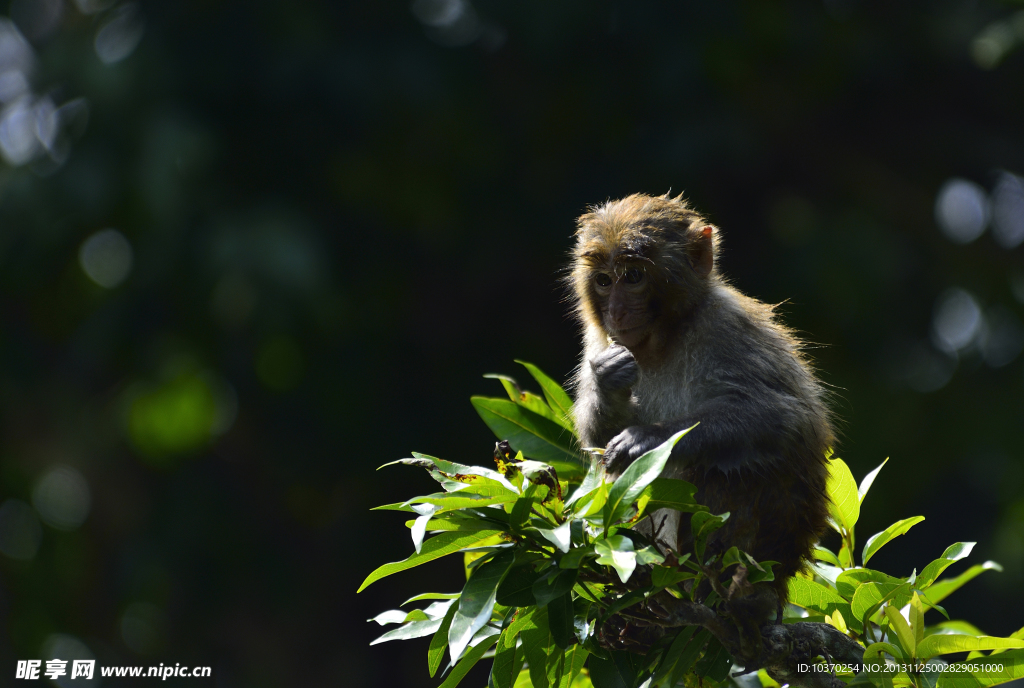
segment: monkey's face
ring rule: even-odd
[[[589,286],[599,313],[603,329],[613,340],[631,350],[641,347],[648,339],[654,319],[650,290],[650,281],[645,265],[641,263],[626,262],[614,265],[595,266],[591,272]]]
[[[680,198],[635,195],[593,208],[578,219],[571,281],[577,300],[577,310],[587,327],[598,329],[614,341],[630,350],[641,364],[656,365],[686,315],[703,297],[714,267],[715,231]]]

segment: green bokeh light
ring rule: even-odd
[[[128,417],[128,432],[132,444],[142,457],[151,463],[162,464],[172,457],[190,452],[205,446],[210,440],[217,412],[216,397],[208,382],[200,375],[182,375],[160,386],[137,395],[131,402]]]

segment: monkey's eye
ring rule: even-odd
[[[598,273],[594,278],[597,285],[603,287],[607,287],[611,285],[612,281],[611,277],[607,274],[603,273]]]
[[[638,268],[629,268],[624,273],[624,278],[627,283],[632,284],[636,284],[642,281],[644,275],[643,271]]]

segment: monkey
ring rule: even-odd
[[[676,443],[662,476],[687,480],[697,487],[695,499],[716,514],[730,512],[727,522],[707,541],[709,555],[734,545],[760,561],[776,561],[774,582],[766,584],[775,594],[751,596],[746,613],[756,615],[758,625],[779,614],[787,598],[787,581],[804,566],[826,524],[828,512],[826,453],[835,441],[826,392],[803,351],[804,343],[776,318],[775,307],[745,296],[719,273],[720,233],[682,197],[636,195],[590,207],[578,220],[568,280],[583,333],[583,355],[570,383],[575,392],[574,421],[583,447],[606,447],[601,461],[611,477],[620,474],[635,460],[683,429],[697,425]],[[665,509],[649,519],[648,530],[655,541],[679,554],[691,546],[690,515]]]

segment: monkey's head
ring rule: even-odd
[[[707,224],[701,215],[689,207],[681,195],[677,197],[634,194],[623,199],[596,206],[578,219],[571,280],[575,294],[577,312],[587,326],[600,328],[609,338],[629,349],[641,361],[655,359],[668,335],[704,297],[715,274],[715,258],[718,241],[718,230]]]

